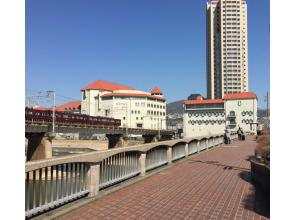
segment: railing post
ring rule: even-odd
[[[140,173],[141,176],[144,176],[146,172],[146,152],[142,152],[139,159]]]
[[[88,164],[87,179],[87,188],[89,191],[89,196],[92,197],[97,195],[99,190],[100,172],[100,163],[90,163]]]
[[[189,155],[189,147],[187,146],[189,146],[187,142],[185,145],[185,157],[188,157]]]
[[[197,140],[196,146],[197,148],[197,153],[201,152],[200,151],[200,140]]]
[[[206,140],[206,150],[208,150],[208,147],[209,143],[208,145],[209,142],[207,138]]]
[[[172,147],[170,146],[168,146],[167,151],[167,158],[168,164],[171,164],[172,162]]]

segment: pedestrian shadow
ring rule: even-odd
[[[250,169],[239,167],[228,165],[221,163],[218,161],[209,161],[193,160],[189,160],[189,163],[203,163],[216,166],[221,167],[223,167],[224,170],[236,170],[243,171],[247,171]]]
[[[245,181],[250,183],[250,193],[245,197],[243,201],[245,205],[245,208],[265,217],[270,218],[270,197],[269,193],[264,191],[260,186],[252,184],[251,173],[252,172],[246,171],[241,171],[243,172],[239,173],[239,177]]]

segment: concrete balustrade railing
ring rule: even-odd
[[[148,171],[157,167],[164,165],[168,163],[167,154],[167,148],[168,146],[161,145],[147,151],[146,154],[146,171]]]
[[[189,138],[151,143],[121,148],[117,148],[103,151],[87,153],[71,156],[27,162],[25,166],[26,178],[26,217],[34,215],[87,195],[94,196],[98,194],[101,189],[138,175],[145,175],[145,173],[153,169],[173,162],[181,158],[187,157],[192,154],[217,146],[223,143],[223,135],[215,135],[205,137]]]

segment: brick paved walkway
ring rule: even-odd
[[[156,174],[103,197],[59,218],[62,219],[133,219],[241,219],[267,219],[262,210],[264,205],[262,200],[255,198],[255,189],[250,182],[250,164],[247,159],[254,151],[255,141],[251,140],[247,140],[242,142],[236,141],[229,145],[206,152],[200,155],[193,156],[177,165]],[[256,212],[253,210],[260,210]]]

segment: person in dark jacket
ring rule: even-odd
[[[237,131],[238,136],[238,140],[242,140],[242,130],[239,126],[239,129]]]
[[[225,132],[224,137],[225,144],[230,144],[231,142],[230,137],[230,133],[226,128]]]

